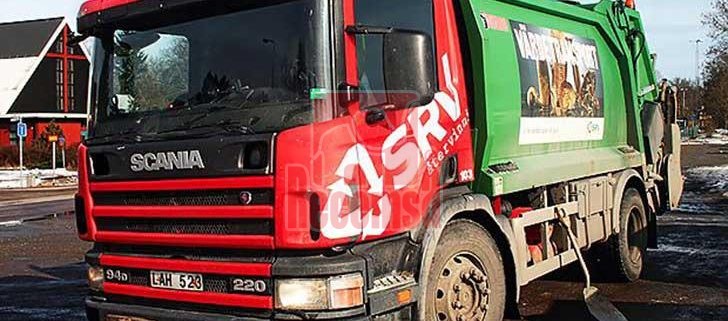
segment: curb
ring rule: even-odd
[[[73,186],[50,187],[28,188],[16,188],[0,189],[0,191],[5,192],[11,192],[11,193],[15,192],[19,193],[26,192],[41,192],[48,191],[46,192],[67,191],[71,191],[76,190],[78,189],[77,185],[71,185]]]
[[[0,228],[8,228],[20,226],[27,222],[34,222],[41,221],[52,218],[55,218],[68,215],[73,212],[63,212],[65,213],[60,213],[41,215],[22,219],[0,222]]]
[[[0,202],[0,206],[12,206],[29,205],[41,203],[59,201],[70,200],[74,200],[74,195],[60,195],[56,196],[25,199],[17,200],[12,200]]]

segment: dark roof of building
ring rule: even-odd
[[[9,58],[28,57],[39,56],[55,31],[59,28],[59,24],[63,22],[63,18],[54,18],[50,19],[5,23],[0,24],[0,59]]]

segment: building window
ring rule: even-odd
[[[63,82],[64,82],[63,59],[56,59],[56,105],[57,110],[62,111],[64,110],[64,86]]]
[[[63,53],[64,51],[63,49],[64,45],[63,38],[63,34],[59,35],[55,44],[55,52],[59,53]]]
[[[75,90],[75,60],[68,60],[68,82],[69,104],[69,111],[76,111]]]

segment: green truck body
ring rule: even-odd
[[[643,137],[637,129],[641,128],[640,107],[647,101],[654,101],[659,93],[649,49],[643,39],[643,31],[638,12],[628,9],[626,17],[615,13],[613,1],[603,1],[593,6],[578,6],[557,1],[522,0],[518,1],[463,1],[463,13],[467,26],[473,70],[476,129],[476,153],[482,173],[474,188],[490,195],[502,195],[530,188],[627,168],[639,167],[642,163]],[[524,98],[520,82],[518,43],[512,27],[515,22],[555,30],[593,41],[598,55],[603,92],[603,107],[604,131],[602,140],[562,142],[523,145],[519,141],[522,116],[520,107]],[[487,16],[501,17],[509,21],[508,29],[489,28],[484,22]],[[517,171],[500,174],[488,170],[491,166],[512,162],[519,167]]]

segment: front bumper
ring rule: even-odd
[[[86,299],[86,310],[89,321],[104,321],[108,315],[115,315],[140,318],[156,321],[256,321],[279,320],[291,320],[304,319],[292,315],[267,318],[247,316],[238,316],[214,313],[190,311],[186,310],[155,307],[96,301],[101,298],[90,297]],[[334,318],[330,320],[353,321],[365,321],[372,320],[372,317],[364,315],[359,315],[361,316]]]
[[[246,308],[244,304],[237,306],[218,305],[208,302],[184,302],[184,293],[162,298],[146,297],[142,288],[140,292],[115,293],[93,292],[86,299],[87,313],[90,321],[105,320],[108,315],[142,318],[138,320],[164,321],[171,320],[228,320],[249,321],[276,320],[342,320],[347,321],[370,320],[410,320],[417,300],[418,289],[413,279],[408,282],[399,283],[388,277],[387,282],[382,282],[378,274],[392,269],[381,265],[375,258],[382,260],[383,256],[371,249],[381,247],[369,244],[364,248],[354,248],[347,252],[335,254],[317,254],[306,256],[292,254],[272,257],[270,263],[270,284],[279,279],[317,278],[354,273],[360,273],[365,277],[364,306],[344,310],[303,312],[277,311],[274,307],[264,308]],[[87,263],[96,266],[103,266],[103,255],[113,255],[118,257],[119,253],[111,254],[91,252],[87,256]],[[407,289],[412,295],[410,302],[398,302],[397,293]],[[401,239],[381,242],[389,245],[401,242]],[[391,250],[391,246],[381,246],[382,251]],[[165,266],[159,265],[158,270],[165,270]]]

